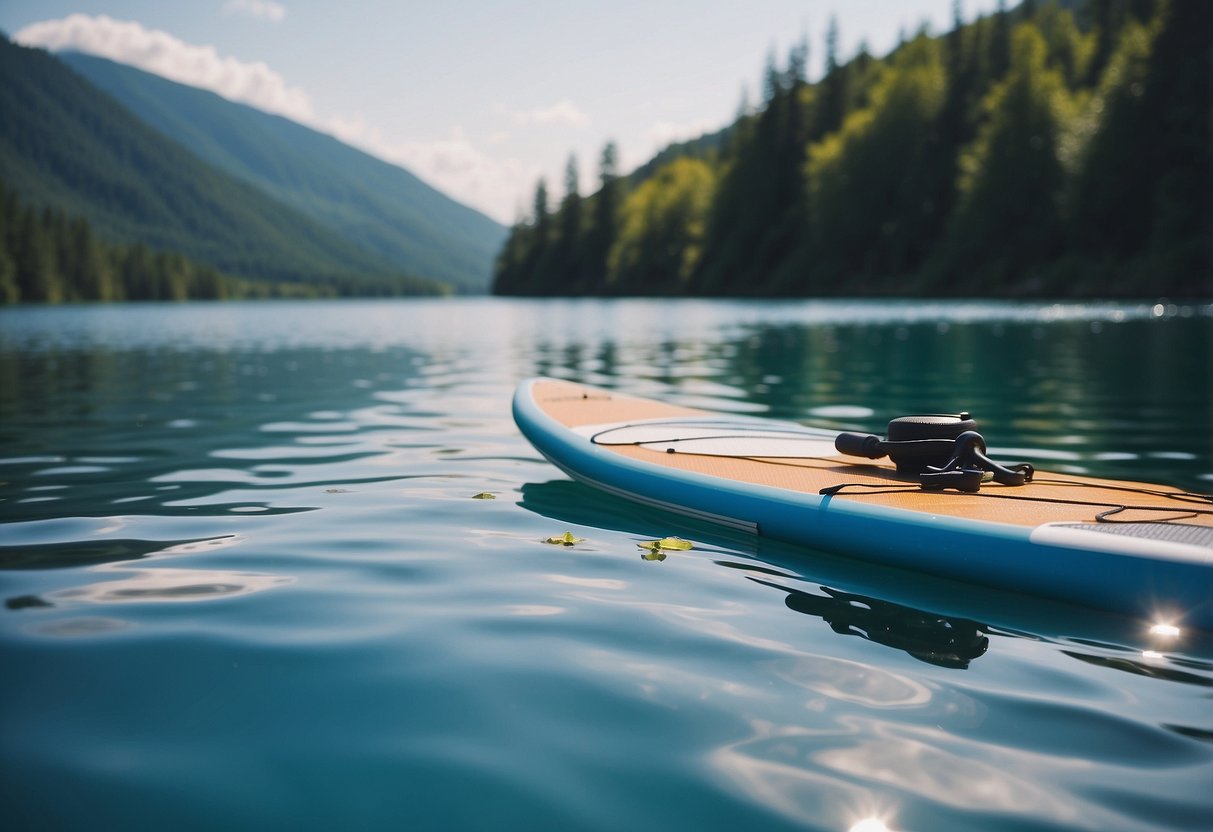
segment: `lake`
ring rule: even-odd
[[[1213,634],[1150,635],[1149,624],[772,543],[630,505],[570,481],[525,443],[510,419],[509,399],[519,379],[548,374],[723,412],[764,414],[830,428],[876,431],[902,413],[972,411],[996,453],[1054,469],[1213,490],[1213,307],[1205,305],[641,301],[465,300],[84,306],[0,309],[0,722],[0,809],[6,829],[802,829],[844,832],[975,830],[1208,830],[1213,814]],[[673,534],[694,541],[695,549],[647,561],[637,543]],[[567,530],[585,541],[570,548],[542,542]]]

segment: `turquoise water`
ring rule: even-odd
[[[1175,636],[1149,635],[1149,624],[871,566],[719,531],[607,498],[568,480],[527,446],[509,419],[509,399],[517,380],[542,373],[722,411],[767,414],[827,427],[877,430],[899,413],[971,409],[993,447],[1050,468],[1213,489],[1213,308],[1206,306],[502,301],[461,299],[407,302],[21,308],[0,310],[0,818],[5,829],[422,829],[1207,830],[1213,817],[1213,636],[1183,629]],[[646,561],[636,542],[673,534],[696,541],[696,549]],[[570,548],[541,542],[568,530],[585,541]]]

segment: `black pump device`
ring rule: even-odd
[[[1031,480],[1033,473],[1032,465],[1022,464],[1008,468],[988,459],[985,440],[977,430],[977,423],[967,411],[956,415],[926,415],[898,417],[888,423],[887,440],[872,434],[840,433],[834,442],[838,451],[844,454],[875,459],[889,455],[900,474],[917,477],[922,488],[931,490],[950,488],[968,492],[977,492],[986,473],[991,473],[994,481],[1004,485],[1019,486]]]

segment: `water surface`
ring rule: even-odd
[[[972,410],[992,447],[1049,468],[1213,490],[1213,311],[1206,306],[456,300],[0,309],[0,685],[0,804],[6,828],[159,828],[804,829],[845,831],[876,817],[891,830],[1206,830],[1213,815],[1213,647],[1207,633],[1149,636],[1147,623],[952,583],[723,532],[604,497],[562,476],[518,435],[508,411],[517,380],[546,373],[719,411],[767,414],[827,427],[875,430],[900,413]],[[636,543],[674,533],[695,541],[696,549],[646,561]],[[542,542],[568,530],[584,541],[570,548]]]

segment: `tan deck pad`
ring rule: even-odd
[[[1017,487],[986,483],[977,494],[921,490],[914,479],[900,478],[888,460],[870,462],[844,456],[797,459],[771,459],[698,455],[691,453],[668,453],[635,446],[609,446],[614,453],[656,464],[736,481],[816,494],[823,488],[853,483],[833,499],[858,501],[938,515],[1032,526],[1050,522],[1098,522],[1098,516],[1125,505],[1126,509],[1106,516],[1106,521],[1125,522],[1164,521],[1213,527],[1213,501],[1185,500],[1165,495],[1179,493],[1171,487],[1037,471],[1033,482]],[[541,409],[568,427],[668,417],[723,415],[647,399],[640,399],[567,382],[546,380],[535,384],[534,396]]]

